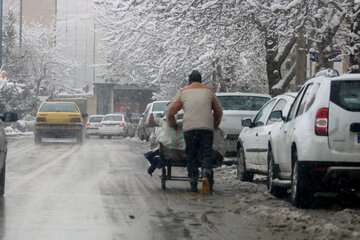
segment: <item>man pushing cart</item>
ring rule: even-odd
[[[202,78],[200,73],[195,70],[189,76],[189,84],[178,92],[174,100],[169,106],[166,117],[169,127],[177,132],[180,128],[177,123],[176,119],[176,115],[182,108],[184,112],[182,124],[182,129],[185,141],[186,165],[190,182],[191,192],[198,192],[199,164],[202,170],[203,181],[209,182],[210,191],[213,191],[214,179],[213,175],[214,159],[213,143],[214,135],[214,130],[218,128],[221,122],[222,116],[222,109],[218,99],[209,87],[202,83]],[[163,151],[161,144],[160,147],[160,157],[167,162],[167,157],[162,155],[167,151]],[[176,165],[175,161],[172,166]],[[166,173],[167,177],[170,174]]]

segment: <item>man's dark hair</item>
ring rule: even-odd
[[[189,76],[189,81],[190,83],[194,82],[198,82],[201,83],[202,81],[202,77],[199,71],[195,70],[193,70]]]

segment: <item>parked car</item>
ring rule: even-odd
[[[85,126],[86,132],[86,137],[92,136],[93,135],[97,135],[99,134],[99,130],[100,124],[104,117],[104,115],[90,115],[88,118],[88,120]]]
[[[120,113],[115,113],[113,114],[107,114],[103,119],[100,124],[99,130],[99,134],[100,138],[102,138],[106,137],[110,139],[114,136],[127,136],[128,126],[129,122],[126,122],[125,115]]]
[[[0,115],[0,195],[3,196],[5,191],[5,185],[6,167],[7,147],[7,142],[4,129],[5,126],[4,123],[11,122],[16,122],[18,119],[17,114],[9,112],[1,114]]]
[[[222,106],[223,110],[223,118],[220,127],[224,132],[226,151],[226,156],[231,157],[229,156],[236,157],[237,149],[236,150],[239,134],[242,128],[241,119],[250,118],[256,115],[259,110],[271,97],[265,94],[245,93],[216,93],[217,96]]]
[[[306,82],[299,92],[287,116],[281,111],[277,113],[286,120],[279,130],[271,133],[269,144],[269,191],[275,194],[285,191],[287,188],[291,188],[291,203],[298,207],[308,207],[311,203],[315,193],[322,192],[339,192],[344,190],[352,192],[360,191],[360,74],[354,74],[338,76],[329,71],[323,76],[319,76]]]
[[[148,141],[152,132],[154,131],[154,127],[158,126],[166,110],[169,103],[169,101],[156,101],[147,105],[142,117],[139,122],[138,129],[138,137],[142,140],[146,140]]]
[[[243,128],[239,136],[237,147],[237,174],[241,181],[252,181],[255,173],[267,175],[268,171],[268,145],[271,132],[275,131],[281,127],[282,121],[281,116],[272,113],[279,111],[281,111],[287,114],[295,98],[296,94],[292,93],[288,93],[276,97],[268,101],[260,110],[253,119],[249,118],[242,121],[242,126]]]
[[[58,102],[53,101],[49,102],[46,102],[41,105],[38,111],[36,119],[34,138],[36,144],[41,143],[43,137],[75,137],[79,143],[83,143],[84,131],[84,127],[82,115],[77,105],[73,102]]]

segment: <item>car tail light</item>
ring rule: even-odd
[[[71,117],[70,122],[75,123],[80,123],[81,121],[81,119],[79,118],[72,118]]]
[[[319,136],[328,136],[328,131],[329,113],[329,109],[327,108],[322,108],[318,110],[316,114],[315,127],[315,134]]]
[[[121,127],[125,127],[125,123],[124,122],[120,122],[119,126]]]
[[[154,125],[155,124],[155,120],[154,115],[152,112],[149,117],[149,121],[148,124],[150,125]]]
[[[36,122],[47,122],[47,119],[44,117],[37,117],[36,120]]]

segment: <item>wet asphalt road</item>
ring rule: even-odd
[[[142,154],[149,149],[148,144],[121,138],[109,140],[92,138],[81,146],[74,143],[57,142],[34,145],[32,137],[9,138],[6,184],[6,194],[0,201],[0,239],[13,240],[152,240],[181,240],[185,239],[204,240],[286,240],[290,239],[305,240],[311,239],[316,240],[360,239],[360,207],[340,206],[337,201],[319,205],[313,209],[305,210],[293,208],[287,198],[277,199],[268,193],[262,176],[253,183],[240,182],[236,177],[235,167],[225,167],[215,170],[215,194],[207,196],[187,192],[188,184],[183,182],[178,183],[170,182],[165,192],[160,189],[160,180],[158,176],[149,177],[146,172],[147,164]],[[184,171],[179,168],[177,174],[184,175]]]
[[[31,137],[9,139],[6,184],[6,194],[0,205],[0,227],[1,239],[15,240],[20,239],[47,239],[87,240],[98,239],[158,239],[272,239],[272,234],[259,226],[259,221],[245,214],[240,217],[225,210],[222,206],[231,203],[234,199],[233,195],[220,191],[212,196],[204,196],[187,192],[188,183],[171,183],[166,193],[161,190],[158,176],[149,177],[146,172],[147,165],[142,155],[147,149],[146,144],[124,139],[102,140],[94,138],[87,141],[81,146],[74,143],[47,143],[35,146]]]

